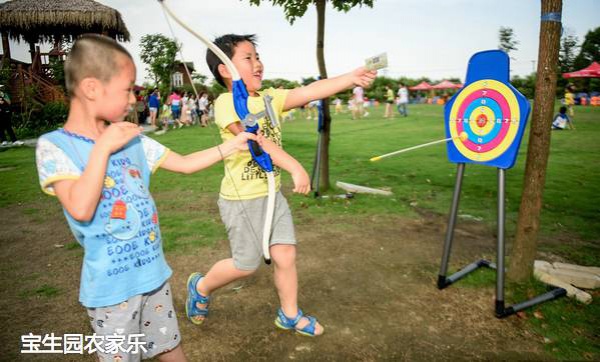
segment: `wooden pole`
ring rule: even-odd
[[[8,34],[7,32],[2,32],[2,48],[3,52],[2,67],[3,67],[8,64],[10,64],[11,58],[10,45],[9,41]]]

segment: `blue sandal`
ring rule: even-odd
[[[187,283],[188,294],[186,300],[186,316],[193,324],[198,325],[202,324],[208,315],[208,305],[211,297],[202,295],[197,291],[196,287],[198,283],[204,276],[197,272],[190,274]],[[199,308],[196,303],[206,304],[206,308]],[[204,318],[200,320],[195,319],[196,316],[203,316]]]
[[[313,337],[317,336],[315,333],[316,322],[317,322],[316,318],[311,316],[304,316],[303,312],[299,309],[296,318],[288,318],[283,312],[280,307],[277,312],[278,316],[274,323],[278,327],[285,330],[295,330],[296,333],[307,336]],[[309,321],[307,325],[301,329],[296,328],[297,325],[302,318],[302,317],[306,317]]]

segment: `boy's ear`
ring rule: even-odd
[[[101,90],[101,86],[100,81],[96,78],[91,77],[87,77],[82,80],[79,85],[79,90],[82,96],[89,100],[96,100],[99,95]]]
[[[231,79],[232,77],[227,67],[223,64],[219,64],[218,69],[219,74],[220,74],[223,79]]]

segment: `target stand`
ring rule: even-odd
[[[496,317],[503,318],[534,305],[566,295],[566,289],[558,288],[526,301],[506,307],[504,299],[505,249],[504,231],[505,227],[505,171],[514,165],[531,107],[526,98],[509,83],[509,56],[504,52],[497,49],[474,54],[469,61],[465,85],[445,106],[445,121],[446,137],[453,138],[447,144],[449,161],[457,164],[457,173],[437,285],[439,289],[443,289],[481,267],[496,269],[496,290],[495,313]],[[497,258],[495,263],[482,259],[472,263],[450,276],[446,276],[453,239],[465,166],[468,162],[498,168],[498,181]]]

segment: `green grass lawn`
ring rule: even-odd
[[[406,153],[374,163],[368,161],[370,157],[403,148],[444,138],[442,107],[429,105],[411,106],[411,117],[385,120],[381,117],[383,108],[372,110],[368,118],[357,121],[351,120],[348,115],[334,116],[330,149],[331,184],[338,180],[373,187],[388,187],[394,192],[394,198],[362,197],[361,202],[354,205],[352,212],[370,214],[412,214],[411,205],[445,214],[448,210],[455,179],[456,166],[447,161],[445,144],[440,144]],[[600,233],[600,144],[600,109],[579,107],[575,119],[577,131],[553,131],[541,219],[543,236],[567,232],[583,240],[597,240]],[[29,148],[8,149],[0,153],[0,168],[3,181],[0,185],[0,206],[48,199],[39,192],[34,162],[34,150]],[[152,180],[151,190],[158,195],[169,194],[158,206],[177,208],[178,202],[194,194],[211,199],[215,199],[223,171],[220,165],[194,175],[182,176],[160,170]],[[492,168],[467,164],[459,213],[478,217],[492,224],[496,217],[496,170]],[[317,136],[315,122],[298,119],[284,124],[284,148],[311,171]],[[216,129],[191,128],[171,132],[155,138],[177,152],[186,153],[212,146],[217,142]],[[515,167],[506,172],[507,229],[509,233],[515,228],[521,193],[528,135],[526,133]],[[292,203],[314,203],[318,201],[292,196]],[[343,212],[343,208],[332,207],[321,212]],[[284,174],[284,185],[291,185],[290,177]],[[336,194],[342,190],[331,190]]]
[[[440,144],[406,153],[374,163],[368,161],[371,157],[404,148],[444,138],[443,107],[430,105],[412,105],[409,118],[382,119],[383,107],[371,109],[369,118],[354,121],[347,115],[334,116],[330,149],[330,172],[332,186],[337,180],[377,188],[389,188],[395,195],[389,198],[363,195],[351,202],[351,208],[345,201],[319,200],[288,194],[292,209],[310,207],[310,218],[329,217],[351,213],[355,215],[395,215],[415,218],[419,210],[447,215],[455,180],[456,166],[448,162],[445,145]],[[574,241],[566,243],[540,243],[540,250],[550,252],[573,262],[600,266],[600,108],[577,107],[574,121],[577,131],[553,131],[541,220],[540,239]],[[221,164],[194,175],[183,176],[159,170],[152,179],[151,190],[157,203],[161,218],[161,226],[166,252],[184,252],[188,248],[211,244],[226,237],[221,221],[216,215],[216,201],[223,170]],[[582,306],[568,299],[542,305],[545,320],[530,318],[532,327],[545,335],[551,326],[550,339],[563,337],[567,345],[552,345],[549,350],[558,358],[586,358],[591,349],[597,358],[600,353],[597,327],[600,323],[600,305],[596,300],[591,306]],[[30,148],[17,148],[0,151],[0,207],[23,204],[23,212],[35,218],[41,208],[57,201],[41,193],[38,186],[34,150]],[[467,164],[459,213],[479,218],[491,228],[495,228],[496,210],[496,169]],[[301,119],[296,112],[296,120],[283,124],[284,148],[311,171],[317,137],[315,122]],[[186,153],[213,146],[219,141],[217,129],[193,127],[169,132],[164,136],[152,136],[178,153]],[[522,189],[528,133],[526,132],[516,165],[506,173],[506,228],[509,239],[514,235]],[[515,291],[520,298],[544,288],[534,283]],[[477,279],[467,280],[466,286],[493,283],[492,278],[485,274]],[[288,175],[283,175],[284,189],[289,191],[292,182]],[[35,293],[49,294],[57,291],[42,289]],[[332,189],[329,194],[340,194],[342,190]]]

